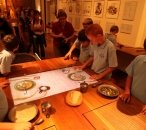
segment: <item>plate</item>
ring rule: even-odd
[[[117,88],[111,85],[103,84],[104,85],[100,85],[98,88],[98,92],[105,96],[112,97],[117,97],[119,94],[119,92]]]
[[[27,103],[23,103],[25,104],[18,105],[12,108],[9,113],[8,115],[9,119],[13,122],[26,122],[32,120],[35,116],[36,118],[37,112],[38,114],[38,109],[36,105],[35,104]]]
[[[15,89],[22,91],[30,89],[36,85],[36,83],[34,81],[30,80],[24,80],[17,82],[15,85]]]
[[[76,72],[77,73],[71,73],[67,76],[72,80],[77,81],[82,81],[86,79],[86,76],[85,76],[80,73]]]

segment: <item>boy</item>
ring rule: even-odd
[[[78,68],[83,69],[92,63],[91,69],[95,72],[98,74],[96,74],[91,76],[91,80],[92,79],[98,80],[106,77],[109,77],[109,73],[110,75],[112,72],[117,66],[118,65],[117,60],[116,49],[112,42],[107,39],[106,40],[103,34],[103,31],[100,25],[96,24],[91,24],[86,30],[86,35],[90,41],[93,45],[93,47],[91,49],[91,55],[89,59],[81,66]]]
[[[90,50],[91,48],[90,41],[85,34],[85,29],[82,29],[78,34],[78,39],[81,45],[80,44],[80,49],[79,62],[84,63],[88,58],[89,60],[90,54]]]
[[[113,25],[112,27],[111,25],[110,32],[111,33],[107,33],[106,32],[105,37],[112,42],[115,46],[116,47],[122,47],[122,45],[120,45],[117,41],[117,34],[119,31],[119,27],[115,25]]]
[[[3,39],[1,44],[3,44],[3,48],[4,47],[2,51],[0,53],[0,74],[4,75],[5,77],[10,71],[12,62],[15,56],[14,54],[16,50],[17,51],[19,46],[19,42],[17,38],[15,36],[11,35],[6,35]]]
[[[146,91],[146,55],[140,55],[136,57],[130,64],[126,69],[126,71],[128,75],[126,82],[125,91],[120,96],[121,100],[123,100],[123,101],[128,103],[129,101],[130,103],[130,95],[132,95],[139,99],[141,101],[145,104],[146,104],[146,93],[145,95]],[[142,112],[145,114],[146,114],[146,105],[145,105]],[[144,41],[144,47],[146,53],[146,38]]]

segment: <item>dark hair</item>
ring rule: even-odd
[[[59,9],[56,17],[58,18],[63,17],[67,18],[67,14],[66,13],[63,9]]]
[[[146,51],[146,38],[144,41],[144,48]]]
[[[4,38],[2,39],[3,45],[4,43],[4,48],[8,51],[12,51],[16,48],[18,47],[19,43],[19,42],[16,36],[12,35],[8,35],[4,36]]]
[[[114,32],[118,33],[119,31],[119,30],[118,26],[114,25],[110,28],[110,32]]]
[[[28,16],[31,16],[31,13],[32,11],[34,15],[35,10],[33,9],[29,9],[28,12]]]
[[[83,30],[79,31],[78,36],[78,40],[82,42],[89,41],[90,41],[87,37],[85,33],[85,29],[81,29]]]
[[[85,18],[83,24],[89,24],[87,25],[93,24],[93,20],[90,18]]]
[[[41,15],[41,14],[38,10],[34,10],[34,16],[37,15]]]
[[[95,36],[99,34],[103,35],[103,31],[102,27],[98,24],[91,24],[85,31],[86,35],[91,34],[91,35],[95,35]]]

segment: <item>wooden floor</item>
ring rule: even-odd
[[[50,34],[46,34],[47,47],[45,49],[46,55],[46,59],[53,58],[54,57],[53,46],[53,39],[48,35]]]

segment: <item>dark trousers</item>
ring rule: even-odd
[[[41,58],[45,58],[45,51],[44,47],[46,47],[46,43],[45,36],[44,34],[40,35],[36,35],[36,33],[33,37],[34,41],[34,45],[33,48],[34,48],[34,52],[38,54]]]
[[[57,41],[54,41],[52,42],[56,44],[53,45],[55,56],[56,57],[60,57],[65,56],[68,51],[69,51],[70,47],[70,43],[69,42],[67,43],[66,44],[63,38],[58,38]]]

